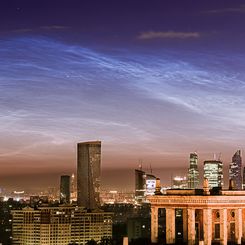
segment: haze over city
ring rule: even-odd
[[[39,3],[15,1],[9,3],[2,3],[0,9],[0,133],[0,185],[23,188],[28,186],[37,187],[58,184],[60,174],[76,172],[76,143],[81,141],[102,140],[102,183],[106,186],[120,186],[129,175],[131,179],[126,187],[133,186],[133,170],[142,161],[145,168],[151,165],[163,182],[170,180],[170,173],[182,173],[188,168],[189,152],[198,151],[200,167],[205,159],[212,159],[215,152],[217,156],[221,153],[221,158],[227,168],[236,149],[244,150],[245,118],[244,106],[245,78],[244,28],[245,14],[245,6],[243,1],[202,2],[188,1],[160,1],[148,2],[144,1],[122,2],[108,1],[106,4],[98,1],[64,3],[43,1]]]

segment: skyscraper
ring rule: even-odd
[[[209,185],[211,188],[216,187],[222,187],[223,185],[223,164],[221,161],[217,160],[206,160],[208,161],[204,161],[204,178],[207,178],[208,180]]]
[[[233,180],[235,184],[235,188],[239,190],[243,189],[242,188],[242,164],[241,151],[239,150],[238,149],[234,155],[233,154],[232,161],[229,166],[229,179],[231,179]]]
[[[188,188],[193,189],[197,188],[199,184],[199,179],[198,162],[198,156],[196,152],[194,153],[190,153],[190,166],[188,170]]]
[[[141,168],[139,169],[135,169],[135,197],[136,201],[140,203],[141,202],[145,199],[145,193],[146,183],[145,178],[146,176],[144,170],[143,172]]]
[[[78,206],[82,206],[88,209],[94,209],[100,206],[100,196],[99,198],[100,190],[100,186],[101,164],[101,141],[93,141],[89,142],[83,142],[77,144],[77,193],[78,197],[77,198],[77,202]]]
[[[62,177],[61,175],[60,182],[60,203],[65,204],[69,204],[70,202],[70,176],[68,175],[63,175]]]

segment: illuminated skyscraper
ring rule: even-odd
[[[65,204],[69,204],[70,202],[70,176],[68,175],[63,175],[62,177],[61,175],[60,182],[60,203]]]
[[[198,162],[198,157],[197,153],[190,153],[190,166],[188,170],[188,188],[190,189],[194,189],[198,188],[199,183],[199,179]]]
[[[208,161],[204,161],[204,178],[207,178],[208,180],[209,185],[211,188],[216,187],[222,187],[223,185],[223,164],[221,161],[217,160],[206,160]]]
[[[233,154],[232,161],[229,166],[229,179],[231,179],[233,180],[235,184],[235,188],[239,190],[243,189],[242,188],[242,164],[241,151],[239,150],[238,149],[234,155]]]
[[[78,206],[82,206],[89,209],[94,209],[100,206],[100,196],[99,198],[100,190],[100,186],[101,164],[101,141],[93,141],[91,142],[83,142],[77,144],[77,196],[78,194],[77,202]]]

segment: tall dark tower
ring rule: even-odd
[[[100,186],[101,164],[101,141],[93,141],[91,142],[83,142],[77,144],[77,196],[77,202],[78,206],[82,206],[88,209],[94,209],[100,206]]]
[[[137,202],[141,203],[145,197],[144,195],[145,193],[146,185],[145,187],[146,183],[146,175],[144,171],[143,172],[141,168],[139,169],[135,169],[135,197],[137,201]]]
[[[233,154],[232,161],[229,166],[229,179],[231,179],[233,180],[235,184],[235,188],[239,190],[242,190],[242,162],[241,151],[239,150],[238,149],[234,155]]]
[[[199,179],[198,162],[198,157],[197,153],[190,153],[190,166],[188,170],[188,187],[189,189],[193,189],[198,188],[199,183]]]
[[[70,176],[66,175],[62,175],[64,176],[61,176],[60,181],[60,203],[65,204],[69,204],[70,202]]]

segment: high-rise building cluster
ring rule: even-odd
[[[210,160],[205,160],[203,164],[203,177],[208,180],[209,185],[211,188],[216,187],[222,187],[224,184],[224,178],[223,173],[224,171],[223,166],[223,162],[219,159],[214,159]],[[240,190],[243,188],[243,181],[245,181],[245,169],[243,172],[243,179],[242,176],[242,163],[241,150],[237,150],[235,154],[233,155],[231,163],[229,165],[229,179],[233,181],[234,183],[234,188]],[[191,189],[195,189],[199,187],[200,182],[198,166],[198,157],[197,153],[190,153],[190,165],[188,171],[188,188]]]

